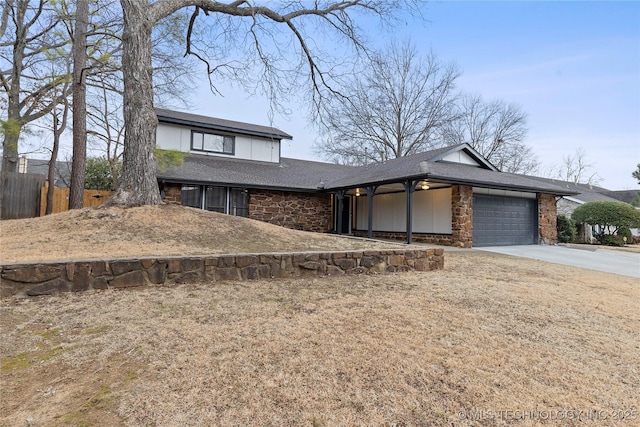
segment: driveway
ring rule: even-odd
[[[473,248],[478,250],[534,259],[559,264],[594,270],[640,278],[640,254],[595,247],[579,248],[564,246],[528,245],[524,246],[502,246]]]

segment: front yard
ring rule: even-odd
[[[156,425],[161,426],[232,425],[316,426],[387,425],[473,426],[480,425],[639,425],[640,385],[640,288],[636,279],[522,259],[469,251],[446,253],[444,270],[433,272],[215,284],[196,283],[174,287],[76,294],[28,299],[3,299],[0,320],[1,383],[0,426]]]

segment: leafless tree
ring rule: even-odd
[[[463,95],[457,103],[457,118],[446,126],[442,135],[442,145],[451,145],[463,143],[467,143],[476,150],[499,169],[505,172],[518,173],[529,173],[536,169],[539,163],[531,148],[524,143],[527,132],[527,115],[517,105],[508,104],[501,100],[487,102],[479,95]]]
[[[86,166],[86,115],[87,111],[86,100],[87,46],[87,35],[89,23],[89,6],[88,1],[77,0],[75,3],[76,7],[74,18],[72,53],[73,57],[73,82],[72,86],[73,106],[73,151],[71,181],[69,197],[69,209],[81,209],[84,205],[84,186]]]
[[[48,75],[46,71],[51,69],[50,64],[56,60],[58,50],[64,50],[69,40],[62,26],[62,18],[52,3],[45,0],[5,0],[0,21],[0,85],[3,95],[7,97],[6,108],[6,119],[2,119],[3,135],[3,171],[15,171],[17,167],[18,153],[18,142],[24,126],[47,115],[62,99],[66,94],[53,98],[49,96],[55,88],[70,77],[55,72]]]
[[[340,163],[359,164],[383,161],[427,150],[437,144],[443,128],[455,119],[455,82],[460,73],[455,64],[444,64],[432,52],[423,58],[409,42],[402,44],[392,43],[382,51],[376,52],[360,71],[353,74],[347,82],[347,88],[340,91],[345,96],[335,96],[325,104],[317,120],[326,137],[315,144],[315,150],[324,157]]]
[[[558,179],[576,184],[597,185],[603,180],[594,169],[594,164],[587,161],[587,154],[584,148],[580,147],[572,154],[564,155],[561,165],[552,165],[545,175],[550,178]]]
[[[295,51],[300,59],[298,65],[304,65],[315,94],[321,94],[320,88],[327,86],[331,68],[324,68],[326,58],[318,55],[314,38],[319,27],[327,28],[358,49],[365,48],[352,15],[360,11],[377,14],[382,17],[391,16],[404,2],[380,0],[370,0],[295,2],[262,3],[243,1],[220,2],[208,0],[121,0],[124,18],[123,43],[124,105],[125,139],[122,171],[120,185],[108,203],[126,206],[161,204],[161,200],[156,180],[154,151],[157,120],[153,106],[152,61],[152,29],[159,20],[189,6],[195,6],[196,10],[190,22],[196,24],[200,12],[210,17],[209,26],[224,22],[246,22],[246,32],[231,34],[223,31],[216,43],[225,44],[224,36],[231,36],[242,39],[252,47],[264,73],[269,76],[268,82],[278,87],[278,63],[269,52]],[[192,34],[195,25],[190,25],[186,41],[187,53],[194,54]],[[215,73],[219,66],[201,55],[209,71]],[[283,40],[277,36],[285,34],[291,36]]]

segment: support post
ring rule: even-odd
[[[343,202],[345,194],[345,190],[338,190],[336,194],[337,200],[337,217],[336,230],[337,234],[341,235],[342,233],[343,206]]]
[[[372,238],[373,226],[373,198],[377,189],[377,186],[370,186],[366,187],[368,202],[368,224],[367,235],[370,240]]]
[[[413,198],[413,194],[415,190],[415,187],[418,181],[412,180],[407,180],[403,182],[404,189],[405,187],[406,199],[406,243],[411,245],[412,241],[412,214]]]

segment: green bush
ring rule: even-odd
[[[601,244],[609,246],[616,246],[620,247],[624,246],[625,243],[622,237],[617,235],[611,235],[607,234],[603,236]]]
[[[96,157],[92,158],[90,157],[86,159],[86,164],[85,189],[100,190],[110,191],[114,190],[114,182],[110,165],[108,160],[104,157]],[[120,173],[121,165],[119,162],[116,166],[117,173]]]
[[[595,201],[585,203],[574,210],[572,218],[576,223],[581,224],[597,225],[601,231],[593,236],[602,244],[608,244],[613,240],[604,236],[611,236],[615,237],[619,229],[624,228],[636,228],[640,227],[640,210],[636,210],[633,206],[622,202]]]
[[[560,243],[569,243],[573,242],[576,236],[576,227],[574,221],[563,214],[559,214],[557,217],[557,238]]]

